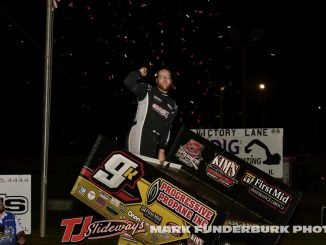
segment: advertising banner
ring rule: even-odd
[[[283,178],[283,128],[246,128],[244,129],[193,129],[191,130],[204,138],[212,142],[218,146],[242,159],[255,167],[276,178]]]
[[[16,215],[24,230],[27,235],[31,234],[31,175],[0,175],[0,198],[4,204],[7,211],[11,212]]]
[[[196,133],[186,128],[181,128],[172,145],[168,154],[168,160],[175,163],[179,163],[183,164],[182,168],[185,169],[196,177],[204,182],[209,186],[219,191],[237,203],[244,206],[253,212],[259,215],[272,224],[282,225],[287,224],[299,202],[301,198],[301,193],[297,191],[261,170],[255,167],[244,160],[227,151]],[[229,210],[231,214],[235,211]]]

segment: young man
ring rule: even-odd
[[[147,67],[142,67],[137,71],[133,71],[128,74],[124,81],[126,87],[137,96],[138,107],[134,119],[134,123],[130,130],[127,139],[127,147],[130,152],[158,159],[162,165],[165,160],[165,149],[167,146],[169,139],[173,121],[177,113],[177,106],[175,102],[168,94],[172,86],[172,81],[171,72],[167,69],[162,69],[157,72],[156,77],[156,88],[146,83],[140,83],[139,79],[147,75]]]
[[[13,213],[5,211],[5,207],[1,199],[0,200],[0,245],[14,245],[18,244],[21,245],[25,244],[25,234],[22,228],[19,223],[17,218]]]

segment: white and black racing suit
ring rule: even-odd
[[[162,92],[149,84],[139,82],[140,76],[139,71],[133,71],[128,74],[124,80],[124,83],[127,88],[137,96],[138,105],[133,124],[127,137],[127,147],[130,152],[154,158],[157,158],[157,149],[165,149],[168,143],[170,136],[170,129],[171,131],[173,121],[177,113],[177,106],[174,100],[166,93]]]

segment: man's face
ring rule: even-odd
[[[163,69],[158,72],[156,80],[157,88],[163,92],[169,92],[170,89],[172,85],[172,79],[171,74],[169,70]]]
[[[4,203],[3,205],[1,198],[0,201],[0,214],[4,212],[5,208]]]

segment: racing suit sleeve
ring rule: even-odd
[[[143,83],[139,83],[140,76],[139,71],[132,71],[125,77],[124,81],[124,85],[132,92],[137,96],[138,100],[142,100],[146,95],[147,89],[147,85]]]
[[[177,112],[177,107],[175,104],[174,110],[169,119],[163,126],[160,136],[159,144],[159,148],[161,149],[165,149],[167,147],[170,137],[170,131],[172,127],[174,119],[175,119]]]

